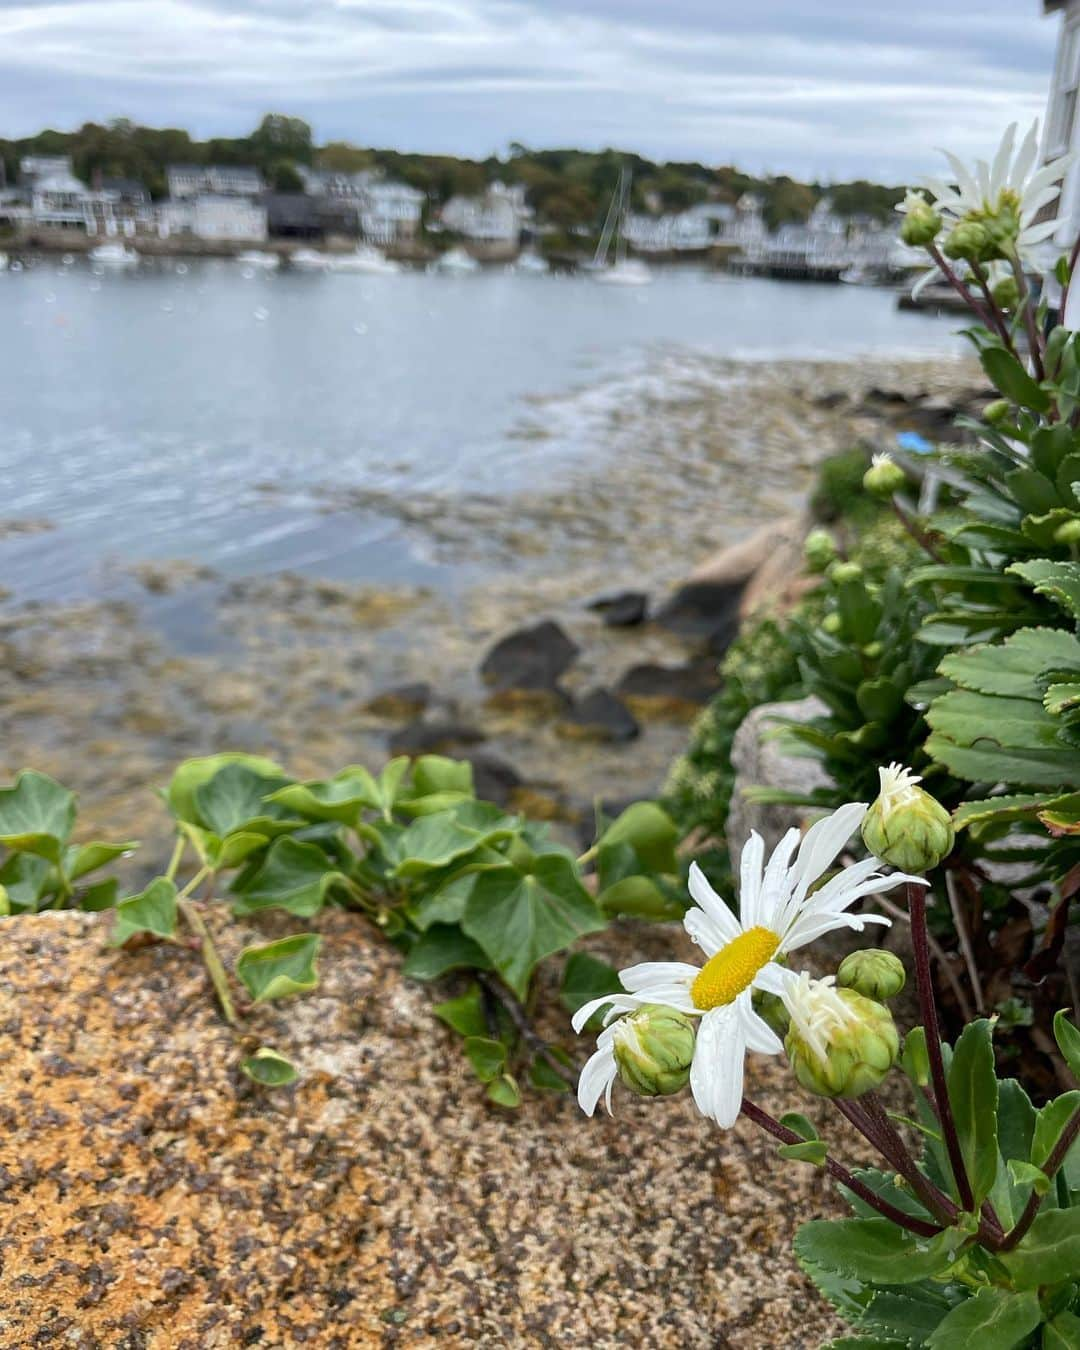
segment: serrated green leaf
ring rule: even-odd
[[[1026,516],[1021,524],[1022,533],[1039,549],[1050,549],[1059,546],[1059,531],[1065,526],[1071,526],[1080,519],[1080,513],[1068,507],[1058,507],[1043,514]],[[1062,597],[1063,606],[1072,603]]]
[[[73,828],[76,814],[76,799],[74,794],[47,775],[31,770],[22,770],[12,786],[0,789],[0,845],[14,852],[26,852],[43,858],[58,866]]]
[[[978,1019],[965,1027],[955,1046],[947,1080],[947,1086],[964,1163],[977,1205],[981,1204],[994,1185],[998,1161],[997,1118],[998,1090],[992,1041],[992,1023],[987,1019]]]
[[[1025,1342],[1027,1337],[1041,1324],[1042,1315],[1037,1296],[1032,1292],[1016,1293],[993,1287],[985,1287],[960,1304],[944,1317],[926,1343],[930,1350],[959,1350],[963,1347],[977,1347],[981,1350],[1011,1350]]]
[[[1030,1229],[1018,1246],[1010,1251],[998,1253],[998,1259],[1003,1263],[1016,1286],[1022,1289],[1033,1289],[1075,1277],[1080,1269],[1080,1207],[1068,1209],[1047,1209],[1037,1215]]]
[[[326,853],[314,845],[283,836],[273,842],[264,860],[253,870],[238,877],[232,886],[233,896],[231,904],[234,915],[243,916],[266,909],[279,908],[298,917],[310,918],[321,909],[332,886],[345,880],[343,874],[332,867]]]
[[[464,1052],[470,1063],[474,1072],[481,1082],[487,1083],[503,1072],[507,1057],[507,1047],[503,1042],[487,1037],[466,1037],[463,1046]]]
[[[1066,796],[1045,792],[1034,794],[1008,794],[982,800],[962,803],[953,813],[953,823],[956,830],[993,821],[1000,822],[1034,818],[1040,810],[1076,799],[1080,806],[1080,796],[1073,794]]]
[[[144,891],[120,901],[115,908],[115,923],[111,939],[112,945],[120,945],[136,933],[149,932],[161,938],[170,938],[175,934],[177,918],[177,892],[174,883],[165,877],[158,877]]]
[[[424,981],[433,980],[452,970],[464,968],[490,971],[492,964],[484,950],[455,924],[433,924],[416,942],[403,963],[402,971],[407,977]]]
[[[1069,1020],[1066,1010],[1062,1009],[1056,1013],[1053,1024],[1054,1035],[1061,1053],[1074,1077],[1080,1080],[1080,1030]]]
[[[664,810],[654,802],[640,801],[626,808],[605,830],[597,842],[600,846],[627,843],[633,848],[646,871],[665,873],[677,872],[675,849],[679,839],[679,829]]]
[[[311,991],[317,986],[318,980],[315,964],[322,938],[317,934],[305,933],[282,938],[267,944],[249,946],[243,949],[236,961],[236,973],[255,1003]]]
[[[1007,570],[1023,578],[1039,593],[1051,599],[1073,618],[1080,617],[1080,563],[1045,559],[1037,559],[1013,563]]]
[[[1038,687],[1038,678],[1042,672],[1050,670],[1080,669],[1080,643],[1075,635],[1063,630],[1031,627],[1021,629],[996,643],[982,643],[956,652],[943,659],[939,668],[941,673],[961,687],[976,692],[1016,698],[1041,699],[1043,690]]]
[[[460,1035],[467,1037],[484,1037],[488,1031],[484,1010],[483,992],[479,984],[473,982],[465,993],[457,998],[445,1001],[433,1006],[432,1010],[436,1016]]]
[[[989,744],[1002,749],[1037,750],[1058,748],[1058,724],[1035,699],[986,695],[966,690],[954,690],[935,700],[927,713],[927,722],[934,731],[961,745]]]
[[[948,1305],[936,1298],[919,1298],[891,1289],[876,1293],[868,1305],[862,1319],[864,1325],[887,1336],[895,1338],[895,1343],[907,1346],[922,1346],[935,1330],[948,1311]]]
[[[935,732],[928,737],[924,747],[928,755],[956,776],[971,781],[1006,782],[1022,786],[1060,792],[1069,782],[1080,778],[1080,752],[1059,747],[1034,750],[1003,749],[990,740],[970,745],[962,745],[943,734]]]
[[[800,1227],[795,1239],[795,1249],[800,1258],[866,1283],[908,1284],[940,1274],[952,1264],[959,1234],[946,1230],[933,1239],[919,1240],[895,1226],[888,1219],[845,1219],[841,1220],[813,1220]]]
[[[197,788],[211,779],[222,769],[230,765],[242,765],[255,773],[269,778],[284,777],[283,770],[275,762],[263,757],[237,752],[227,752],[209,756],[189,759],[178,766],[165,793],[167,803],[175,819],[201,825],[193,795]]]
[[[241,1062],[241,1069],[251,1080],[263,1086],[271,1087],[286,1086],[296,1081],[299,1075],[294,1065],[287,1059],[271,1048],[261,1047]]]
[[[568,946],[580,936],[605,928],[605,921],[592,898],[581,884],[575,866],[560,854],[538,856],[528,874],[510,865],[481,872],[469,897],[461,926],[487,953],[507,984],[521,998],[525,997],[532,971],[540,960]]]

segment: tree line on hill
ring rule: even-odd
[[[195,140],[184,129],[143,127],[123,118],[105,124],[87,123],[74,132],[46,130],[27,138],[0,141],[0,155],[8,184],[16,182],[19,160],[25,155],[69,155],[76,175],[88,183],[98,176],[138,179],[156,199],[167,194],[166,171],[170,164],[255,165],[276,191],[301,191],[300,165],[341,172],[376,170],[422,191],[437,205],[454,195],[477,195],[493,180],[524,184],[539,219],[565,230],[594,227],[604,211],[624,165],[633,171],[633,207],[678,211],[706,201],[733,202],[746,191],[759,196],[769,228],[805,220],[816,203],[827,194],[839,215],[867,214],[882,220],[889,218],[904,189],[860,180],[842,184],[801,183],[787,176],[756,177],[731,166],[711,167],[695,161],[658,163],[634,153],[610,149],[595,152],[570,149],[534,150],[513,142],[506,157],[491,156],[481,160],[360,147],[341,140],[317,147],[307,122],[282,114],[268,114],[249,136]]]

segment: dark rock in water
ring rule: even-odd
[[[398,719],[417,716],[426,710],[431,700],[433,688],[425,682],[417,682],[394,687],[377,693],[366,705],[367,710],[378,716]]]
[[[877,386],[873,386],[865,393],[865,403],[881,407],[897,409],[908,405],[919,400],[920,394],[911,395],[900,389],[887,389]]]
[[[398,730],[390,737],[389,748],[393,755],[445,754],[466,746],[478,744],[486,739],[482,731],[466,724],[448,721],[428,722],[417,720]]]
[[[638,591],[627,591],[601,597],[589,603],[588,609],[599,612],[605,625],[612,627],[626,627],[639,625],[646,620],[648,609],[648,597],[646,593]]]
[[[711,660],[674,667],[648,663],[633,666],[623,674],[614,691],[627,701],[632,709],[641,716],[688,716],[709,701],[719,689],[719,679],[715,665]]]
[[[815,397],[812,401],[815,406],[827,410],[833,410],[848,401],[848,395],[842,391],[832,391]]]
[[[463,754],[458,757],[467,760],[473,767],[475,793],[478,798],[505,807],[509,805],[512,793],[523,784],[521,777],[511,765],[490,752],[481,750]]]
[[[533,626],[520,629],[499,640],[484,658],[480,669],[483,679],[496,690],[554,690],[560,677],[576,659],[579,649],[558,624],[549,619]]]
[[[622,701],[605,688],[598,688],[592,691],[570,709],[561,721],[558,728],[560,733],[570,738],[614,742],[625,742],[636,738],[641,733],[638,723]]]
[[[954,425],[956,416],[961,411],[953,400],[942,396],[930,396],[918,399],[906,412],[902,420],[905,425],[926,435],[932,439],[958,439],[960,435]]]
[[[689,582],[681,586],[657,614],[656,621],[669,630],[681,636],[705,642],[711,651],[719,653],[725,650],[736,634],[739,622],[739,605],[745,585],[744,579],[727,582]]]

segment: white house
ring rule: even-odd
[[[681,212],[656,215],[631,213],[627,217],[624,228],[625,239],[636,249],[643,252],[702,251],[715,243],[744,247],[764,237],[766,232],[759,202],[746,193],[737,203],[703,202]]]
[[[479,242],[516,243],[524,227],[531,221],[533,213],[526,203],[524,184],[509,186],[497,181],[489,186],[483,195],[476,197],[455,196],[450,198],[442,208],[440,218],[444,228]]]
[[[172,165],[167,170],[168,196],[173,200],[185,200],[204,195],[255,198],[265,190],[265,184],[257,169],[247,166],[222,166]]]
[[[193,197],[169,200],[161,204],[158,211],[159,233],[164,237],[186,233],[207,242],[257,243],[265,241],[268,235],[267,214],[265,206],[246,197],[203,193]]]
[[[303,165],[299,172],[308,194],[347,202],[355,208],[357,225],[366,240],[385,247],[397,241],[414,237],[420,226],[425,194],[405,184],[381,177],[379,173],[371,171],[347,173],[310,169]]]
[[[1042,153],[1045,162],[1069,152],[1076,154],[1080,149],[1080,128],[1077,117],[1077,101],[1080,88],[1080,0],[1044,0],[1045,13],[1061,12],[1061,23],[1044,127]],[[1053,253],[1070,248],[1080,233],[1080,157],[1068,169],[1057,204],[1047,209],[1057,215],[1059,226],[1053,240]]]
[[[34,224],[46,228],[86,229],[89,192],[85,184],[75,178],[68,170],[34,177],[31,189],[31,218]]]

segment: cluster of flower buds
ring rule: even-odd
[[[619,1077],[626,1087],[640,1096],[670,1095],[681,1090],[688,1083],[695,1045],[695,1031],[692,1019],[665,1005],[649,1004],[620,1019],[614,1026],[613,1051]]]

